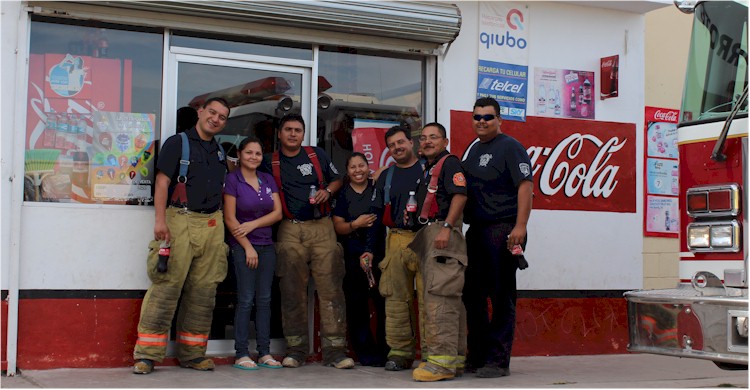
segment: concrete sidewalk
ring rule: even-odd
[[[261,369],[254,371],[243,371],[228,365],[219,365],[214,372],[200,372],[175,366],[159,367],[151,375],[133,375],[130,367],[102,369],[64,369],[23,371],[20,376],[2,378],[0,386],[4,388],[277,388],[506,388],[533,388],[556,387],[581,388],[653,388],[748,387],[748,371],[723,371],[710,361],[641,354],[547,357],[517,357],[512,359],[511,376],[493,379],[476,378],[473,373],[454,380],[421,384],[412,380],[411,371],[387,372],[382,368],[356,366],[350,370],[339,370],[313,363],[296,369]]]

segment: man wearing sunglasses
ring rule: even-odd
[[[464,221],[470,225],[466,235],[469,261],[465,274],[463,298],[467,313],[468,341],[467,372],[476,369],[477,377],[492,378],[510,375],[509,366],[515,327],[517,290],[515,273],[518,268],[518,258],[509,251],[515,245],[520,245],[525,249],[527,233],[526,228],[532,207],[532,195],[533,185],[530,159],[524,147],[516,140],[500,131],[499,103],[491,98],[480,98],[474,103],[472,124],[479,141],[472,147],[463,163],[468,185],[468,199],[464,211]],[[487,298],[491,299],[493,312],[489,322]]]

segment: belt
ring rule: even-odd
[[[303,220],[284,218],[288,221],[293,223],[294,224],[304,224],[304,223],[317,221],[323,219],[323,217],[320,218],[307,220]]]
[[[188,209],[185,205],[175,204],[171,204],[168,206],[176,208],[181,209],[182,212],[188,212],[204,214],[211,214],[219,210],[221,206],[217,206],[213,208],[209,209]]]

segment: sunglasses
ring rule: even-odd
[[[472,116],[475,121],[479,121],[483,120],[487,122],[492,120],[496,118],[496,115],[491,114],[479,115],[477,114]]]

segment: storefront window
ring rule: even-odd
[[[239,37],[215,36],[203,36],[196,33],[175,32],[170,41],[171,45],[191,48],[265,56],[304,60],[312,60],[312,49],[310,44],[297,44],[285,42],[260,40],[244,41]]]
[[[153,200],[153,186],[155,174],[155,154],[158,149],[161,102],[163,33],[148,29],[133,29],[111,24],[89,24],[34,18],[31,25],[25,164],[25,201],[51,202],[134,204],[150,204]]]
[[[413,135],[417,135],[422,124],[421,120],[424,84],[424,60],[420,58],[397,58],[359,52],[355,49],[322,47],[320,52],[318,114],[318,145],[328,151],[338,169],[344,169],[345,161],[353,151],[361,151],[367,156],[371,171],[394,163],[385,144],[384,135],[387,129],[395,125],[403,125],[410,129]]]

